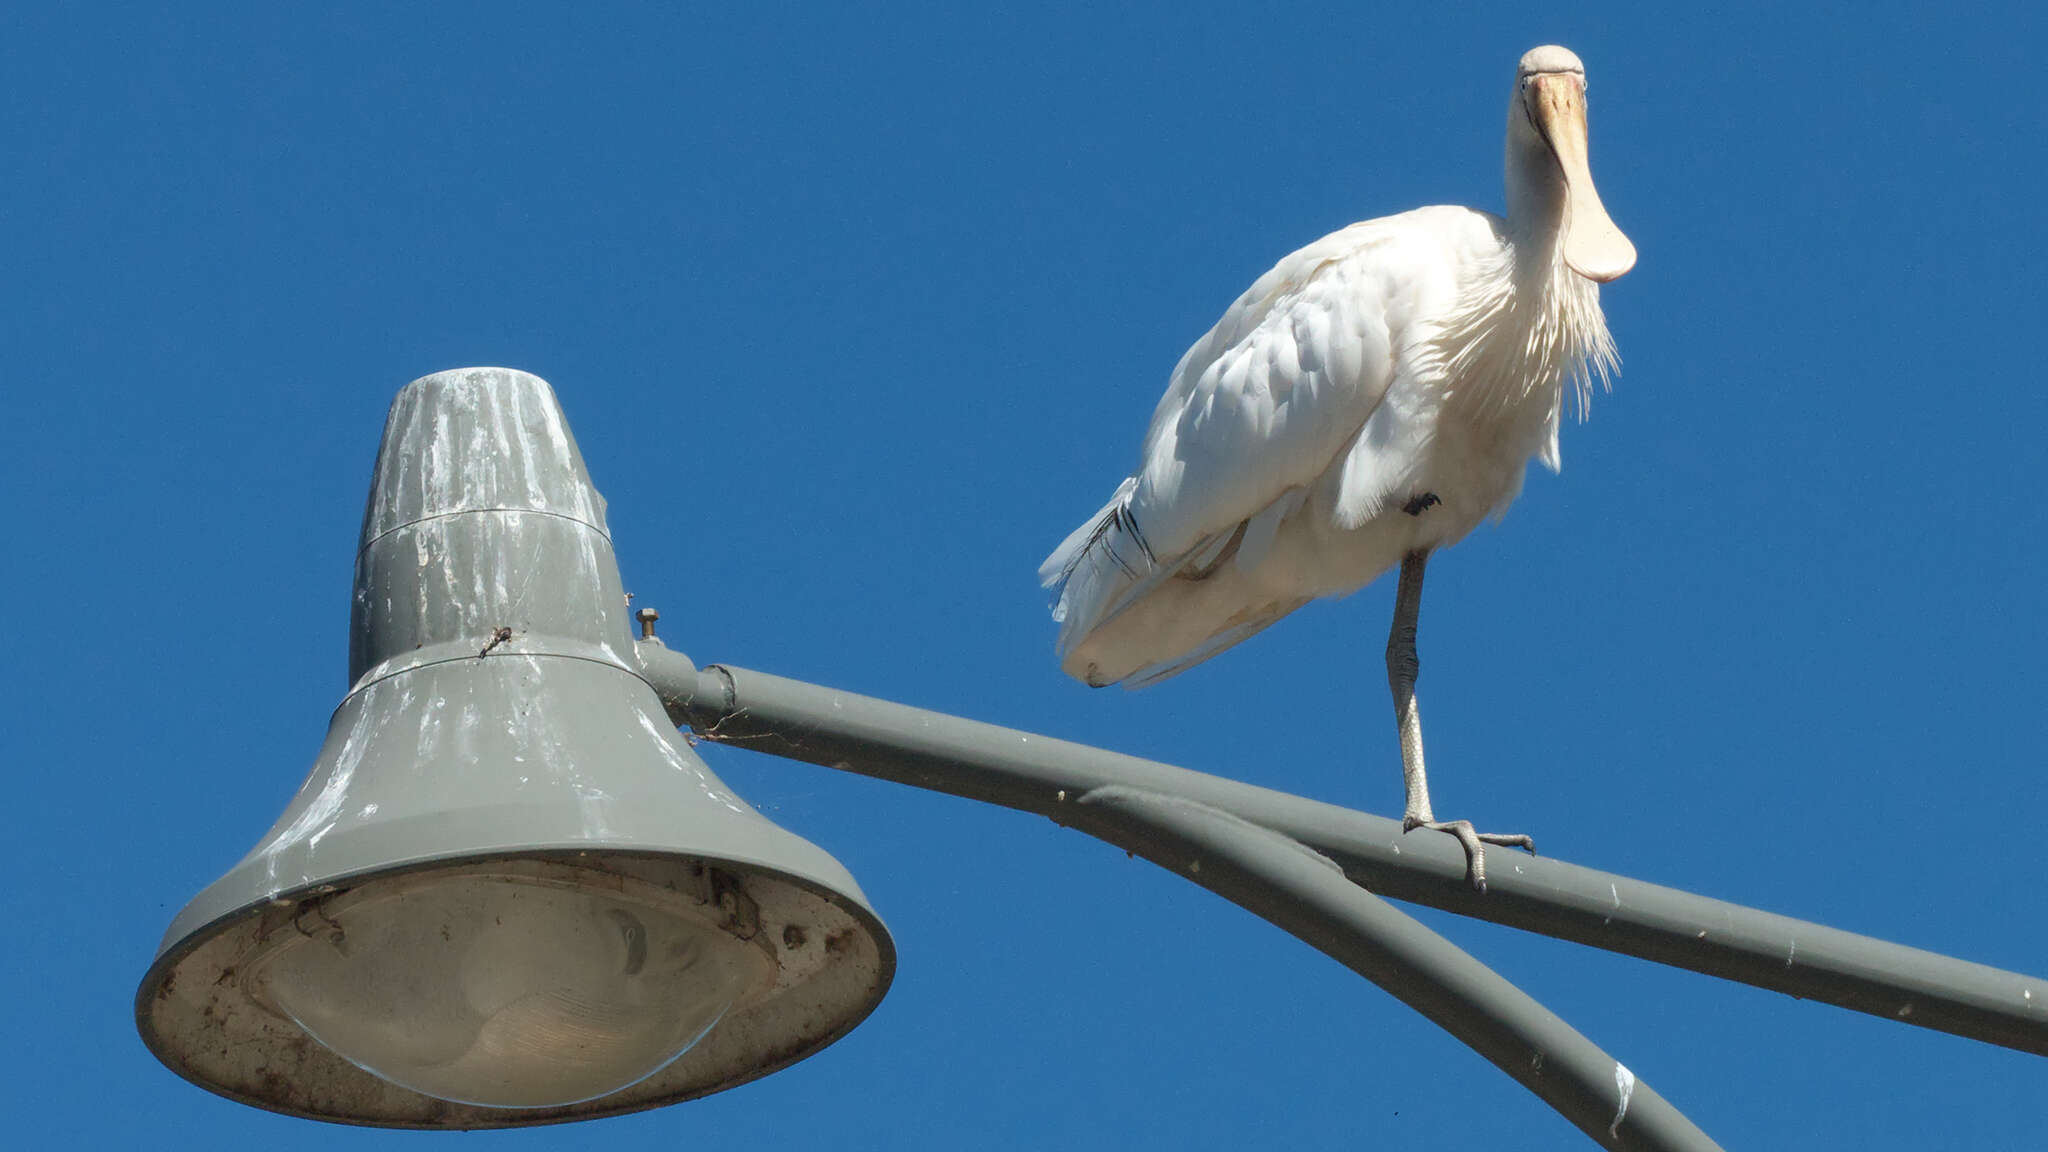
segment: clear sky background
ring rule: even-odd
[[[172,915],[251,846],[299,784],[343,692],[351,557],[385,406],[408,379],[453,366],[514,365],[554,383],[604,495],[628,585],[694,659],[730,662],[1136,753],[1395,816],[1402,798],[1382,661],[1391,587],[1312,607],[1217,661],[1146,692],[1090,691],[1058,675],[1035,565],[1131,469],[1144,423],[1179,353],[1278,256],[1350,221],[1444,201],[1498,209],[1504,103],[1519,54],[1558,41],[1588,63],[1593,171],[1641,263],[1602,295],[1625,369],[1510,515],[1432,563],[1421,639],[1437,810],[1535,837],[1547,855],[1999,966],[2048,975],[2043,876],[2044,516],[2044,26],[2038,5],[1290,5],[1021,6],[445,5],[14,7],[0,21],[0,335],[11,657],[0,668],[0,755],[10,787],[0,1088],[15,1147],[418,1147],[433,1138],[292,1121],[212,1097],[158,1066],[134,1034],[130,997]],[[1152,866],[1040,819],[721,748],[711,764],[754,804],[844,860],[897,936],[900,977],[872,1019],[815,1059],[734,1092],[626,1119],[440,1141],[502,1148],[1587,1146],[1535,1098],[1384,993],[1280,931]],[[2048,1061],[1425,910],[1426,920],[1573,1022],[1730,1148],[2030,1148],[2048,1127]]]

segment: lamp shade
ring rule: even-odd
[[[268,1109],[332,1121],[420,1128],[477,1128],[566,1121],[649,1108],[722,1090],[802,1059],[837,1039],[874,1009],[894,974],[894,945],[849,874],[826,852],[758,815],[727,788],[679,737],[642,672],[600,498],[547,383],[516,370],[472,369],[430,375],[403,388],[390,411],[366,512],[354,586],[349,689],[305,784],[252,851],[176,916],[136,995],[137,1026],[150,1049],[177,1073],[214,1092]]]

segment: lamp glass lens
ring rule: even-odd
[[[303,906],[261,961],[257,976],[264,997],[327,1048],[381,1078],[437,1098],[492,1107],[555,1107],[603,1097],[655,1074],[700,1041],[734,1005],[773,976],[766,954],[693,913],[694,903],[664,888],[632,893],[579,886],[531,875],[443,872],[367,885],[340,899]]]

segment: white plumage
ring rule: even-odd
[[[1594,376],[1604,379],[1617,362],[1599,307],[1597,284],[1627,272],[1635,252],[1602,209],[1585,162],[1584,69],[1570,51],[1549,46],[1522,59],[1508,113],[1506,217],[1460,207],[1430,207],[1352,225],[1298,250],[1257,280],[1183,356],[1152,419],[1135,474],[1043,563],[1039,577],[1054,594],[1062,668],[1092,685],[1152,683],[1217,654],[1314,598],[1347,594],[1413,555],[1419,597],[1420,557],[1459,538],[1515,500],[1529,459],[1558,468],[1558,429],[1569,391],[1582,411]]]
[[[1568,382],[1583,407],[1591,374],[1604,377],[1616,362],[1592,282],[1565,264],[1553,221],[1515,219],[1514,204],[1543,199],[1515,190],[1517,136],[1534,129],[1522,111],[1526,85],[1517,81],[1509,141],[1510,217],[1459,207],[1431,207],[1353,225],[1299,249],[1262,276],[1182,358],[1153,417],[1135,474],[1044,562],[1040,579],[1055,592],[1062,667],[1091,684],[1152,682],[1206,659],[1311,599],[1352,592],[1398,563],[1407,552],[1451,544],[1515,499],[1529,458],[1558,468],[1558,430]],[[1418,516],[1402,509],[1426,493],[1441,501]]]

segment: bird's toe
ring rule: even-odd
[[[1478,833],[1468,820],[1439,821],[1429,820],[1411,814],[1403,816],[1403,832],[1424,828],[1449,834],[1456,838],[1465,851],[1467,863],[1467,879],[1476,891],[1483,893],[1487,891],[1485,856],[1484,848],[1486,844],[1523,848],[1533,855],[1535,851],[1532,838],[1524,834]]]

